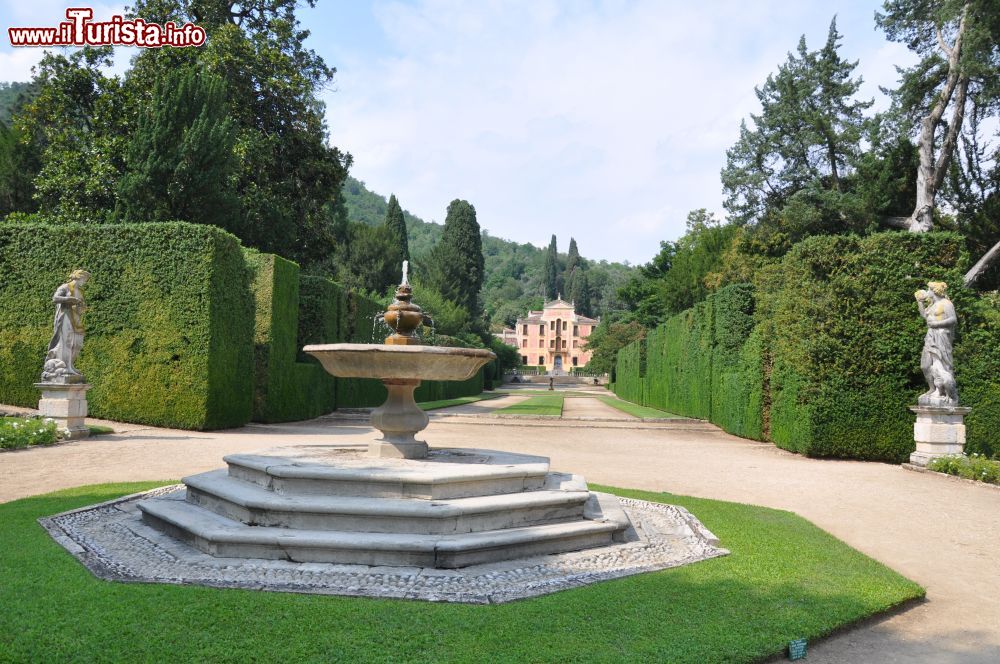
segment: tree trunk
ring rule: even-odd
[[[948,74],[945,85],[930,111],[922,120],[917,144],[919,159],[916,187],[916,205],[909,219],[908,229],[912,232],[927,232],[933,227],[933,212],[936,194],[942,183],[957,140],[964,114],[968,77],[959,73],[959,60],[962,42],[966,30],[969,1],[963,7],[958,32],[953,45],[949,48],[938,29],[938,41],[948,60]],[[935,132],[954,94],[955,106],[952,120],[937,159],[934,158],[934,140]]]

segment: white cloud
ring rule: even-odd
[[[543,245],[554,231],[564,249],[573,235],[586,256],[644,262],[657,252],[659,240],[677,238],[683,231],[686,211],[703,206],[721,213],[719,173],[742,119],[758,107],[753,91],[806,33],[811,48],[822,44],[832,12],[840,10],[839,26],[855,32],[845,42],[845,57],[861,58],[867,93],[893,81],[891,64],[906,53],[875,34],[869,8],[854,10],[780,2],[665,3],[658,1],[581,3],[424,1],[411,4],[384,2],[374,10],[393,53],[373,58],[370,53],[340,59],[337,91],[327,97],[334,142],[355,154],[354,173],[381,193],[395,192],[405,207],[426,218],[441,220],[450,199],[464,196],[476,205],[480,223],[493,234]]]

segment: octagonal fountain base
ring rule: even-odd
[[[52,536],[98,576],[110,580],[176,583],[283,591],[480,603],[494,603],[535,596],[599,581],[691,563],[728,553],[692,515],[682,508],[590,492],[581,477],[550,471],[547,458],[482,450],[434,449],[426,460],[371,459],[363,448],[313,446],[274,449],[260,454],[235,454],[225,458],[229,468],[184,478],[185,484],[149,491],[39,520]]]
[[[236,454],[225,457],[228,468],[184,478],[185,490],[137,503],[145,523],[213,556],[333,563],[453,568],[541,554],[558,553],[623,542],[630,522],[614,497],[590,493],[582,477],[551,472],[546,458],[480,450],[436,449],[424,460],[372,458],[359,450],[311,447],[282,449],[268,454]]]

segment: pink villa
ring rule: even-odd
[[[590,361],[591,353],[583,349],[587,338],[600,320],[579,315],[575,312],[573,303],[568,303],[557,296],[556,300],[545,303],[542,311],[530,311],[527,317],[518,319],[514,329],[508,328],[496,335],[506,343],[519,348],[524,366],[536,366],[555,373],[570,371],[574,367],[583,367]]]

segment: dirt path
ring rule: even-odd
[[[635,420],[640,419],[606,404],[597,398],[583,397],[568,397],[564,399],[563,417],[597,418],[619,420]]]
[[[456,418],[432,421],[424,436],[434,446],[484,447],[551,456],[553,468],[584,474],[590,482],[764,505],[793,511],[928,588],[928,601],[890,618],[855,629],[810,647],[808,662],[1000,662],[1000,491],[874,463],[811,460],[728,435],[709,425],[650,425],[624,422],[560,423],[501,422],[494,419],[464,422]],[[281,444],[346,444],[366,441],[375,435],[364,423],[314,421],[287,425],[256,425],[229,432],[198,433],[147,428],[113,436],[53,447],[0,454],[0,501],[89,483],[149,479],[169,479],[222,466],[221,456],[229,452],[260,449]]]

